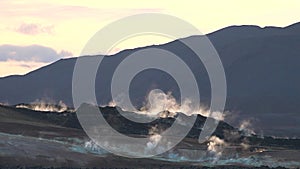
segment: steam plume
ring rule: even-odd
[[[211,117],[217,120],[224,120],[225,116],[225,114],[221,112],[210,112],[207,108],[203,107],[197,108],[192,105],[192,101],[191,100],[187,98],[183,99],[183,101],[181,104],[177,103],[176,99],[173,97],[171,92],[165,93],[158,89],[157,89],[150,91],[147,97],[145,105],[139,110],[134,112],[141,114],[145,114],[151,116],[166,118],[167,117],[173,117],[179,112],[183,113],[189,116],[196,114],[198,114],[207,117]],[[122,97],[118,97],[117,99],[110,102],[109,102],[108,106],[112,107],[119,106],[124,110],[127,110],[125,105],[124,107],[124,105]],[[129,110],[127,111],[131,111],[133,110]]]
[[[209,153],[213,155],[213,162],[216,162],[221,157],[225,147],[227,146],[227,143],[223,140],[216,136],[212,136],[211,138],[210,136],[209,143],[206,145],[208,146],[207,149]]]
[[[30,104],[21,104],[16,106],[16,108],[24,108],[33,110],[37,111],[52,112],[61,112],[70,111],[72,110],[68,108],[66,104],[61,101],[60,100],[58,104],[48,103],[47,102],[40,100],[38,100]],[[72,111],[74,111],[73,109]]]
[[[250,120],[243,120],[240,125],[239,128],[239,130],[243,132],[244,135],[249,136],[254,135],[255,133],[252,128],[251,125],[252,127],[252,122],[251,124]]]

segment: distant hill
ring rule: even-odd
[[[296,136],[300,137],[300,112],[298,107],[300,98],[300,80],[299,76],[300,68],[300,23],[297,23],[284,28],[274,27],[269,27],[261,28],[257,26],[231,26],[209,34],[208,37],[216,48],[223,63],[227,79],[228,95],[226,109],[231,112],[227,119],[232,124],[236,126],[243,120],[252,120],[254,129],[259,132],[260,130],[266,134],[280,136]],[[38,99],[47,99],[57,102],[62,101],[72,107],[72,75],[76,58],[63,59],[22,76],[11,76],[0,79],[0,102],[8,103],[12,105],[22,103],[31,103]],[[100,66],[100,71],[105,71],[104,75],[99,75],[96,79],[96,91],[99,104],[106,104],[111,101],[110,92],[110,88],[99,84],[105,84],[110,87],[111,78],[116,66],[127,56],[139,50],[153,47],[171,51],[187,63],[197,76],[197,81],[200,85],[201,101],[209,106],[210,94],[210,84],[207,73],[203,65],[195,62],[191,59],[195,54],[187,47],[177,40],[166,44],[146,47],[123,51],[117,54],[105,58]],[[143,102],[146,94],[153,88],[160,88],[164,91],[171,91],[176,98],[180,97],[178,87],[175,83],[174,79],[165,73],[157,70],[147,70],[135,77],[131,84],[131,88],[136,90],[130,96],[135,104],[140,106]],[[199,36],[194,36],[184,39],[191,42],[203,37]],[[97,56],[92,56],[85,59],[92,59]]]

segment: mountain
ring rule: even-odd
[[[242,121],[248,120],[252,121],[254,130],[268,135],[285,136],[300,136],[300,120],[298,103],[300,99],[300,77],[299,79],[300,63],[300,23],[297,23],[283,28],[275,27],[269,27],[261,28],[257,26],[231,26],[214,32],[207,35],[219,54],[225,70],[227,85],[227,101],[225,109],[230,112],[227,119],[230,124],[237,126]],[[39,100],[50,100],[56,102],[62,101],[72,107],[72,76],[76,58],[62,59],[54,63],[29,73],[23,76],[13,76],[5,77],[0,79],[0,102],[12,104],[29,103]],[[97,75],[96,82],[96,94],[99,105],[104,105],[111,101],[110,90],[111,79],[114,71],[118,64],[129,55],[137,51],[149,48],[157,48],[167,50],[174,53],[189,65],[196,77],[201,95],[201,101],[205,104],[209,105],[210,101],[210,94],[211,90],[208,75],[203,64],[194,61],[195,54],[186,46],[177,40],[166,44],[126,50],[111,56],[86,56],[85,59],[95,59],[95,57],[104,57],[103,61],[98,71],[105,72]],[[153,69],[146,70],[136,76],[131,83],[130,89],[132,90],[130,97],[134,104],[141,107],[150,89],[159,88],[166,92],[171,91],[175,98],[179,99],[180,95],[179,90],[174,79],[169,75],[161,71]],[[203,36],[192,36],[183,39],[192,43]]]

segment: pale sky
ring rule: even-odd
[[[123,17],[143,13],[160,13],[172,15],[182,19],[192,24],[204,33],[208,33],[230,25],[257,25],[262,27],[267,26],[278,26],[283,27],[300,21],[300,0],[254,0],[250,1],[232,0],[213,0],[205,1],[197,0],[193,1],[155,0],[148,1],[138,0],[120,1],[110,0],[109,1],[87,0],[0,0],[1,9],[0,14],[0,77],[15,74],[24,74],[41,66],[43,66],[61,58],[73,56],[78,56],[86,43],[96,32],[106,25]],[[141,39],[122,44],[117,50],[128,48],[162,43],[167,40],[152,37],[152,41]]]

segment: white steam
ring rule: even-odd
[[[7,103],[1,103],[0,101],[0,106],[7,106],[10,105],[6,102]]]
[[[253,129],[252,128],[252,124],[250,120],[244,120],[240,123],[239,130],[243,132],[244,135],[249,136],[254,135],[255,133]]]
[[[151,151],[156,148],[161,139],[161,135],[160,135],[158,130],[157,127],[158,126],[153,126],[148,132],[149,136],[150,134],[149,141],[148,143],[147,143],[145,151]]]
[[[176,99],[173,97],[171,92],[165,93],[158,89],[154,89],[156,90],[151,90],[148,95],[146,101],[145,106],[144,106],[139,110],[134,112],[141,114],[145,114],[145,115],[164,118],[169,117],[173,117],[179,112],[189,116],[197,114],[207,117],[210,117],[220,121],[220,120],[224,120],[225,116],[225,114],[221,112],[212,112],[207,109],[208,108],[202,107],[198,108],[192,105],[192,101],[188,98],[184,99],[182,103],[181,104],[177,103]],[[126,106],[124,106],[123,100],[121,96],[121,94],[118,98],[110,102],[109,102],[108,106],[113,107],[120,106],[123,110],[127,110]],[[133,110],[129,110],[127,111],[131,111]]]
[[[146,151],[148,150],[152,150],[157,147],[158,144],[161,139],[161,135],[157,134],[153,134],[155,135],[151,135],[149,139],[149,143],[148,141]]]
[[[151,115],[155,115],[160,112],[166,111],[173,112],[178,112],[179,109],[180,111],[180,105],[178,105],[175,98],[169,93],[166,94],[160,90],[152,90],[148,95],[147,103],[146,104],[142,109]]]
[[[149,140],[146,145],[144,152],[147,153],[152,152],[157,153],[164,152],[166,150],[170,149],[172,145],[170,142],[165,139],[162,139],[162,137],[158,130],[157,126],[154,126],[149,130],[148,135],[150,135]]]
[[[61,112],[70,111],[66,104],[61,101],[60,100],[58,104],[56,104],[52,102],[47,102],[40,100],[38,100],[32,103],[27,105],[28,104],[21,104],[16,106],[16,108],[24,108],[37,111],[52,112]]]
[[[220,112],[212,112],[210,116],[210,117],[220,121],[224,121],[225,117],[225,114]]]
[[[105,154],[108,152],[105,150],[97,144],[94,142],[90,140],[90,141],[85,142],[84,145],[85,150],[88,150],[86,151],[94,153],[99,154]]]
[[[118,104],[114,101],[110,101],[108,105],[110,107],[116,107],[117,105]]]
[[[216,136],[212,136],[211,138],[210,136],[209,143],[206,145],[208,146],[207,149],[208,152],[213,155],[213,162],[216,162],[221,157],[225,147],[227,146],[227,143],[223,140]]]

